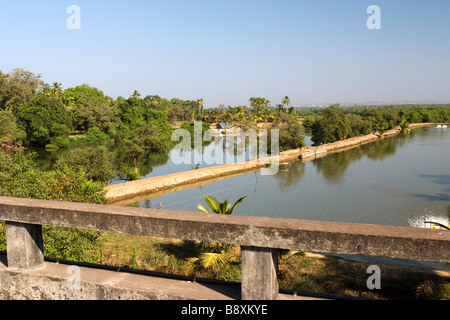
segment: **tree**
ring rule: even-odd
[[[120,163],[124,165],[123,168],[127,168],[131,160],[134,168],[134,174],[127,170],[121,170],[124,172],[128,172],[128,179],[137,179],[139,176],[138,161],[145,159],[152,153],[162,153],[166,151],[170,148],[171,144],[170,136],[162,135],[158,127],[150,123],[141,122],[134,130],[127,133],[119,143],[119,147],[122,152]]]
[[[175,105],[171,107],[170,114],[172,121],[172,123],[176,123],[178,119],[178,116],[181,112],[181,108],[177,105]]]
[[[54,82],[53,85],[53,93],[57,95],[59,95],[63,90],[61,86],[63,84],[56,82]]]
[[[282,100],[282,106],[284,107],[288,107],[290,106],[291,102],[288,96],[285,96]]]
[[[372,122],[371,124],[370,120],[364,118],[360,115],[355,113],[349,113],[345,115],[345,122],[347,123],[348,127],[348,134],[347,132],[348,137],[358,136],[359,135],[364,134],[362,135],[368,134],[372,131],[373,127]]]
[[[6,110],[0,110],[0,141],[5,141],[6,143],[15,144],[13,145],[19,144],[27,137],[25,131],[18,127],[16,118],[12,111]]]
[[[289,114],[283,113],[281,118],[279,120],[282,124],[277,123],[279,131],[279,145],[280,151],[292,149],[296,149],[305,146],[304,137],[304,129],[298,120],[297,116]]]
[[[323,111],[321,116],[317,120],[314,124],[312,128],[312,135],[311,140],[316,144],[333,142],[344,139],[348,133],[348,127],[343,110],[338,106],[340,105],[336,104],[328,107]]]
[[[100,89],[84,84],[73,88],[67,88],[60,96],[62,101],[71,114],[72,120],[72,125],[74,129],[84,132],[88,132],[92,128],[97,128],[101,130],[107,131],[114,127],[112,124],[120,125],[119,114],[120,110]]]
[[[268,107],[270,105],[270,101],[264,98],[256,97],[251,97],[249,100],[252,107],[255,113],[257,113],[261,110]]]
[[[52,142],[61,145],[66,145],[68,142],[68,136],[70,132],[71,123],[69,115],[65,107],[60,100],[56,97],[43,94],[38,94],[37,96],[28,102],[19,107],[18,116],[19,121],[24,128],[27,136],[26,137],[25,144],[29,146],[42,147]]]
[[[44,82],[40,79],[40,75],[36,75],[30,72],[20,68],[17,68],[12,70],[8,75],[0,71],[0,109],[12,111],[16,116],[20,105],[29,101],[35,97],[44,86]]]
[[[94,181],[98,181],[107,184],[112,180],[115,174],[115,168],[113,163],[114,153],[108,150],[105,145],[98,145],[98,143],[94,146],[85,146],[77,148],[72,148],[63,154],[59,156],[56,162],[56,168],[63,168],[66,166],[85,172],[85,177]]]
[[[259,117],[263,118],[266,125],[269,120],[271,121],[275,118],[274,117],[272,110],[267,108],[263,108],[257,113]]]
[[[142,95],[136,90],[134,90],[131,96],[131,97],[136,99],[140,97]]]
[[[56,170],[45,171],[38,168],[31,156],[27,156],[20,152],[13,154],[0,152],[0,196],[37,199],[102,204],[107,203],[103,184],[86,179],[83,171],[66,167]],[[97,263],[100,258],[98,240],[101,233],[97,231],[89,231],[77,229],[43,226],[44,255],[49,257],[74,261],[80,261]],[[5,249],[5,244],[1,241],[4,237],[4,224],[0,224],[0,251]]]
[[[197,100],[197,114],[200,115],[202,114],[203,110],[204,100],[201,98]]]

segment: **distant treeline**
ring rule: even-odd
[[[275,123],[284,129],[280,132],[281,148],[285,149],[304,145],[303,130],[293,107],[288,110],[289,100],[286,96],[279,108],[287,107],[285,112],[273,112],[269,107],[270,101],[263,98],[250,98],[250,107],[243,106],[231,107],[204,108],[204,102],[201,98],[194,100],[168,99],[155,95],[148,95],[142,98],[138,91],[134,90],[128,98],[120,97],[114,99],[106,95],[100,90],[85,84],[65,89],[57,82],[50,85],[42,81],[40,77],[27,70],[15,69],[9,73],[0,73],[0,142],[3,149],[17,149],[22,146],[36,150],[45,150],[53,155],[57,166],[81,167],[89,178],[107,183],[113,179],[135,179],[150,172],[154,166],[168,161],[168,152],[175,143],[170,140],[174,127],[190,128],[193,120],[204,121],[204,128],[208,128],[211,122],[231,121],[244,128],[256,127],[258,122]]]
[[[421,106],[417,105],[409,106],[383,106],[369,107],[365,106],[345,107],[341,107],[337,104],[326,108],[303,110],[299,112],[304,116],[303,126],[305,127],[312,140],[315,144],[328,143],[356,136],[369,134],[374,131],[382,133],[397,126],[401,126],[404,129],[408,128],[408,123],[421,123],[430,122],[434,123],[445,122],[450,122],[450,105],[441,105]]]
[[[85,84],[65,89],[57,82],[50,85],[42,81],[41,77],[22,69],[15,69],[9,73],[0,73],[0,149],[16,149],[22,146],[36,150],[44,150],[53,155],[57,168],[67,165],[72,168],[81,168],[88,178],[106,183],[114,179],[136,179],[150,172],[154,166],[168,161],[168,152],[175,143],[170,139],[174,127],[192,128],[192,120],[204,121],[204,131],[213,122],[228,122],[243,129],[266,127],[280,129],[280,150],[293,149],[304,146],[305,131],[317,145],[368,133],[374,130],[382,132],[398,125],[405,126],[409,123],[426,122],[450,122],[450,106],[387,106],[375,107],[357,106],[344,108],[334,104],[328,108],[300,109],[292,107],[288,96],[283,97],[280,103],[273,105],[266,98],[254,97],[249,98],[249,106],[241,105],[233,107],[221,105],[214,108],[204,108],[204,99],[188,100],[163,98],[157,95],[146,95],[143,99],[138,91],[134,90],[128,98],[120,97],[113,99],[98,89]]]
[[[163,158],[173,144],[171,140],[172,128],[171,123],[193,120],[199,117],[203,108],[203,99],[193,101],[177,99],[170,100],[154,95],[148,95],[141,99],[139,92],[135,91],[127,98],[121,97],[114,99],[105,95],[101,90],[86,84],[63,90],[60,83],[46,84],[37,75],[22,69],[15,69],[9,73],[0,73],[0,141],[4,148],[12,149],[22,146],[36,150],[45,150],[56,154],[59,162],[64,162],[70,166],[81,166],[93,180],[109,181],[115,176],[126,179],[134,179],[140,176],[138,166],[149,166],[153,160],[149,160],[150,155],[161,154]],[[88,144],[78,150],[74,150],[74,146]]]

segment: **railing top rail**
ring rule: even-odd
[[[109,205],[101,205],[4,197],[0,197],[0,220],[32,224],[59,226],[92,230],[107,231],[186,240],[217,242],[249,246],[347,254],[427,261],[450,262],[450,231],[394,226],[302,220],[235,215],[221,215],[192,212],[140,208]]]

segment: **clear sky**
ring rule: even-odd
[[[4,72],[20,67],[41,75],[46,83],[61,82],[64,89],[85,83],[98,88],[111,97],[130,96],[134,89],[143,95],[156,94],[166,98],[195,99],[204,98],[206,108],[220,105],[248,105],[249,97],[263,97],[275,104],[280,103],[284,96],[289,96],[293,105],[312,103],[333,103],[379,101],[385,102],[434,100],[450,102],[450,0],[333,0],[163,0],[159,1],[143,0],[88,0],[0,0],[0,70]],[[366,12],[369,5],[379,5],[381,29],[368,30],[366,22],[371,15]],[[71,15],[66,12],[70,4],[80,7],[80,29],[69,29],[65,23]]]

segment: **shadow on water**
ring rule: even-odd
[[[443,193],[431,194],[419,193],[413,194],[414,197],[418,197],[426,200],[434,202],[434,201],[441,202],[450,202],[450,179],[450,175],[446,174],[418,174],[419,177],[422,178],[430,180],[435,183],[440,185],[449,186],[448,188],[447,186],[445,191],[449,193]]]
[[[438,184],[443,185],[450,185],[450,175],[448,174],[419,174],[417,175],[421,178],[429,179]]]
[[[432,194],[416,193],[418,194],[413,194],[414,197],[422,198],[423,199],[432,202],[450,202],[450,194],[439,193],[437,194]]]

